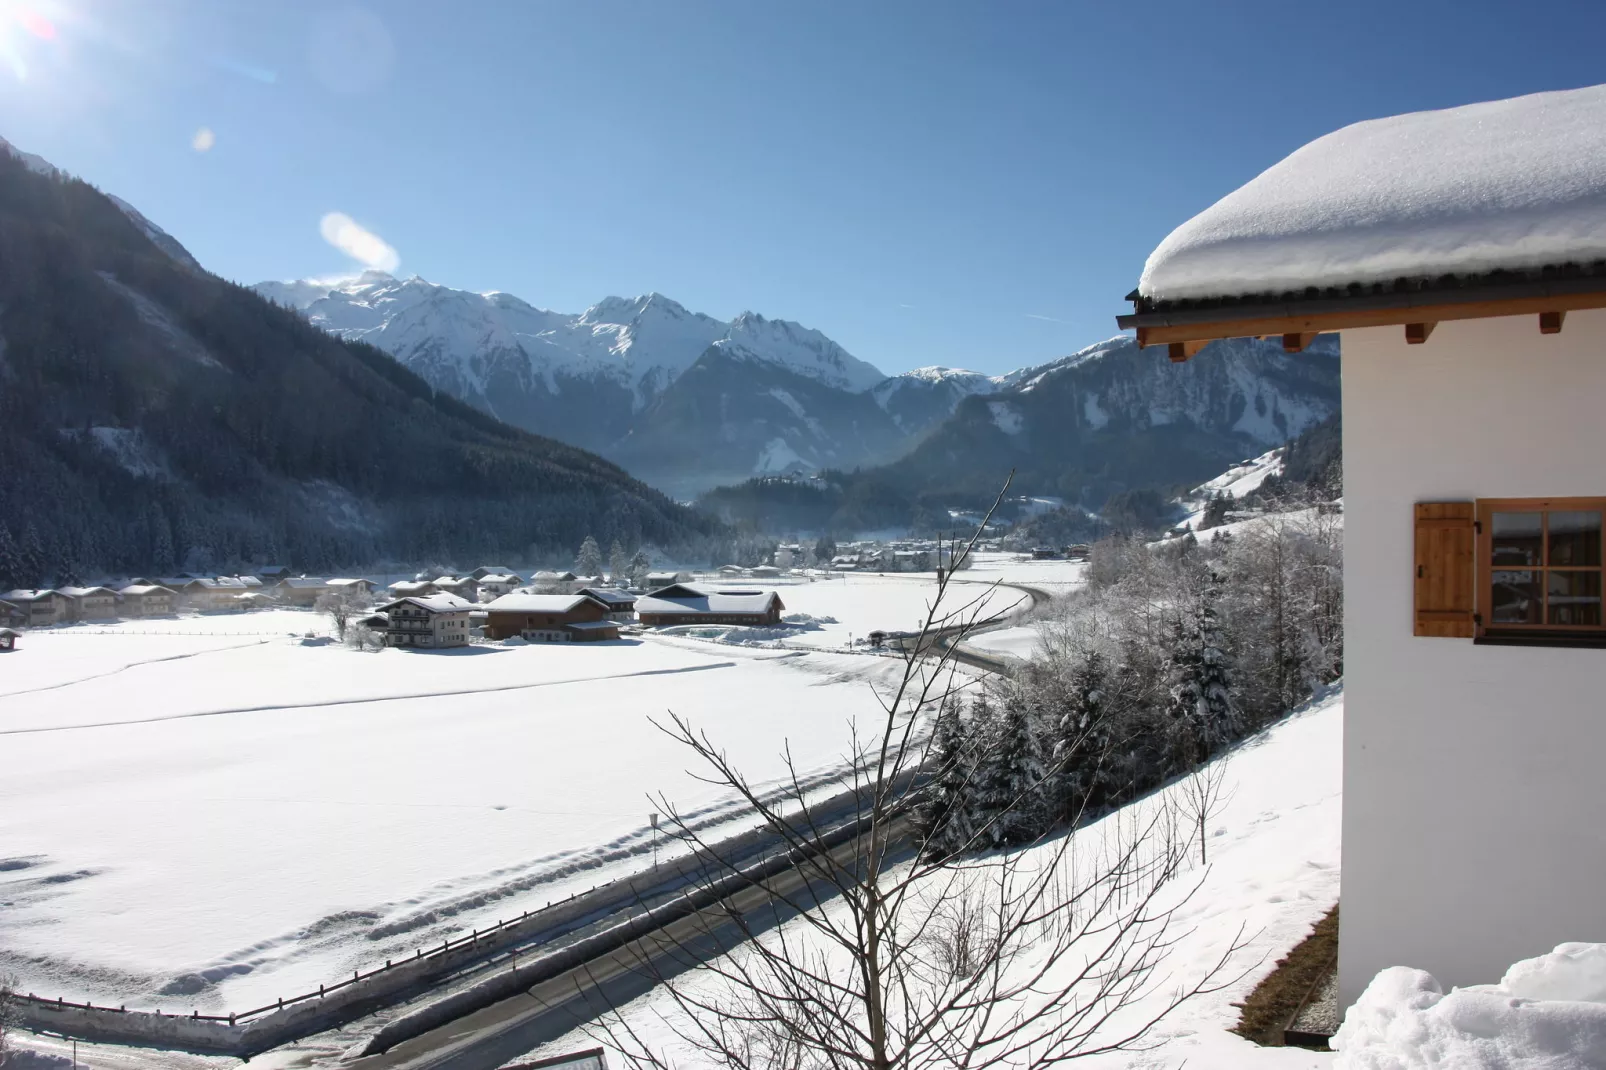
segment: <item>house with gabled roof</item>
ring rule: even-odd
[[[635,618],[635,607],[638,596],[622,589],[607,587],[587,587],[580,590],[578,594],[592,598],[604,604],[608,609],[608,618],[624,623],[633,622]]]
[[[619,638],[617,622],[610,619],[608,605],[603,601],[585,594],[537,594],[514,592],[500,597],[485,605],[486,620],[483,628],[486,638],[503,639],[519,636],[530,642],[550,642],[585,641]]]
[[[66,616],[68,620],[98,620],[115,619],[118,615],[118,600],[116,590],[102,586],[84,587],[78,586],[64,586],[55,590],[68,601]]]
[[[27,613],[27,625],[32,628],[58,623],[68,618],[69,600],[55,589],[16,589],[0,595],[0,600],[13,604]]]
[[[387,646],[436,649],[467,645],[470,639],[471,615],[478,606],[454,594],[438,593],[405,597],[379,607],[371,619],[383,617],[386,627],[386,642]]]
[[[1339,1001],[1348,1006],[1380,969],[1397,964],[1428,970],[1447,987],[1496,980],[1508,965],[1568,941],[1595,940],[1606,925],[1605,801],[1597,785],[1606,732],[1601,706],[1606,508],[1606,358],[1606,85],[1361,122],[1311,142],[1173,231],[1151,255],[1120,325],[1179,364],[1195,358],[1216,338],[1268,336],[1299,353],[1322,331],[1341,335],[1345,538],[1345,707]]]
[[[29,615],[25,609],[11,602],[0,599],[0,625],[8,626],[14,628],[27,626]]]
[[[165,616],[174,613],[176,602],[176,593],[166,587],[150,584],[130,584],[119,589],[117,593],[121,604],[121,614],[126,617],[142,617]]]
[[[330,591],[327,580],[320,577],[299,576],[285,578],[279,581],[273,589],[274,596],[280,601],[288,605],[310,607],[316,604],[318,599]]]
[[[709,589],[678,583],[652,591],[636,600],[636,613],[642,624],[653,626],[696,624],[734,624],[754,626],[777,625],[785,608],[777,592],[754,589]]]

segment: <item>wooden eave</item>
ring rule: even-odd
[[[1121,329],[1135,329],[1140,347],[1157,345],[1190,346],[1233,337],[1301,336],[1354,328],[1406,325],[1420,330],[1421,326],[1449,320],[1531,315],[1542,316],[1541,331],[1556,334],[1566,311],[1606,308],[1606,277],[1592,274],[1579,277],[1525,279],[1513,282],[1376,291],[1358,288],[1361,292],[1279,298],[1149,303],[1135,293],[1129,297],[1138,307],[1134,313],[1116,317]]]

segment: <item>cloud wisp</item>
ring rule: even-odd
[[[1024,315],[1029,319],[1060,324],[1065,324],[1067,321],[1048,316],[1037,314],[1028,314]]]
[[[216,144],[216,134],[208,127],[203,126],[196,131],[191,140],[192,149],[198,153],[206,153]]]
[[[399,264],[399,255],[396,249],[371,231],[363,227],[346,214],[339,212],[329,212],[323,216],[320,222],[320,232],[327,242],[369,268],[392,273]]]

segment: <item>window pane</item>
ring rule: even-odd
[[[1492,622],[1498,624],[1541,624],[1541,606],[1540,573],[1536,571],[1494,571],[1492,575]]]
[[[1548,623],[1555,625],[1601,625],[1601,573],[1595,572],[1550,571],[1548,575]]]
[[[1602,516],[1599,511],[1558,511],[1549,513],[1549,564],[1553,566],[1595,566],[1601,564],[1601,542]]]
[[[1538,512],[1496,512],[1491,519],[1492,564],[1496,567],[1541,565],[1542,514]]]

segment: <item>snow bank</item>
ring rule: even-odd
[[[1404,967],[1391,967],[1378,974],[1346,1016],[1331,1045],[1338,1053],[1333,1070],[1410,1070],[1451,1067],[1461,1070],[1575,1070],[1606,1067],[1606,944],[1570,943],[1558,946],[1553,953],[1513,964],[1499,984],[1453,989],[1447,996],[1431,973]]]
[[[1606,257],[1606,85],[1358,122],[1308,144],[1173,231],[1149,257],[1138,288],[1147,297],[1170,300],[1274,292],[1499,269],[1523,269]]]

